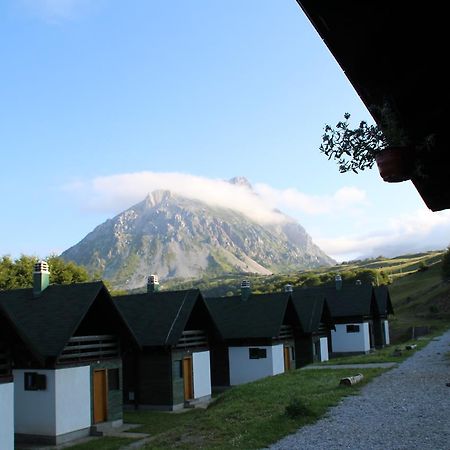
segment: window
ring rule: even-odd
[[[113,369],[108,369],[108,390],[111,391],[116,390],[120,390],[120,375],[119,370],[120,369],[117,368]]]
[[[262,359],[267,358],[267,350],[262,348],[249,348],[249,359]]]
[[[347,333],[359,333],[360,329],[360,326],[358,325],[347,325],[346,329]]]
[[[39,374],[35,372],[25,372],[24,377],[24,390],[28,391],[33,390],[33,391],[38,390],[46,390],[46,375],[42,374]]]

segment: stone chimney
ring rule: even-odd
[[[160,287],[158,279],[158,276],[154,274],[153,274],[149,276],[147,282],[147,292],[150,293],[158,292]]]
[[[34,265],[33,280],[33,297],[39,297],[45,289],[49,286],[50,282],[50,274],[47,262],[45,261],[39,261]]]
[[[243,279],[241,283],[241,294],[242,300],[246,301],[249,297],[251,293],[251,287],[250,282],[251,281]]]
[[[340,290],[342,287],[342,279],[340,275],[336,275],[335,280],[335,282],[336,290]]]
[[[286,284],[284,287],[284,292],[287,293],[292,293],[293,291],[293,286],[290,284]]]

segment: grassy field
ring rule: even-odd
[[[409,329],[414,326],[428,326],[434,331],[439,332],[450,326],[450,284],[441,280],[441,267],[440,263],[435,263],[424,270],[420,270],[397,279],[389,287],[394,308],[395,315],[390,319],[391,332],[394,342],[408,339],[411,335]]]
[[[426,336],[423,336],[418,339],[409,340],[396,345],[389,346],[382,349],[378,349],[371,353],[358,355],[337,357],[329,360],[320,364],[323,365],[357,364],[359,364],[392,362],[395,363],[400,363],[416,352],[424,347],[435,337],[450,328],[450,323],[446,326],[438,329]]]
[[[345,396],[357,393],[362,386],[381,373],[382,369],[369,369],[361,371],[365,377],[362,383],[353,387],[338,386],[342,377],[355,375],[355,370],[315,370],[307,371],[297,370],[233,388],[218,396],[214,403],[206,410],[194,410],[179,414],[155,412],[130,412],[126,414],[126,420],[133,423],[141,423],[143,426],[132,431],[148,432],[155,437],[144,449],[231,449],[253,449],[262,448],[293,432],[303,425],[313,422],[326,413],[329,407],[335,405]],[[291,417],[286,414],[286,407],[291,404],[295,406],[302,405],[306,411],[300,411],[299,417]]]

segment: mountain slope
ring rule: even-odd
[[[177,277],[181,278],[196,277],[206,274],[218,274],[226,272],[242,272],[268,274],[273,272],[315,267],[333,264],[333,260],[316,246],[301,225],[288,218],[282,223],[270,225],[260,225],[242,214],[229,209],[214,207],[202,202],[185,198],[167,191],[155,191],[139,203],[98,226],[79,243],[62,253],[63,258],[84,265],[92,272],[96,272],[110,281],[115,288],[130,289],[144,285],[149,274],[157,273],[161,279]],[[242,183],[239,178],[232,181]]]

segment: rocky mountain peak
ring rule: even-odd
[[[159,205],[168,201],[170,201],[174,198],[174,194],[169,190],[156,190],[146,195],[144,201],[145,207],[150,208],[156,207]]]
[[[251,184],[246,177],[242,176],[237,176],[232,178],[231,178],[228,182],[235,185],[248,187],[251,190],[253,190],[253,188]]]
[[[330,265],[335,262],[317,247],[301,225],[286,216],[286,220],[275,224],[259,224],[233,209],[214,207],[198,200],[193,200],[166,190],[158,190],[148,194],[144,200],[98,226],[77,244],[62,253],[63,258],[85,266],[93,273],[99,273],[117,289],[131,289],[145,285],[147,276],[152,273],[159,275],[160,280],[171,278],[188,278],[229,273],[252,273],[267,274]],[[243,177],[236,177],[229,182],[251,188],[250,183]]]

